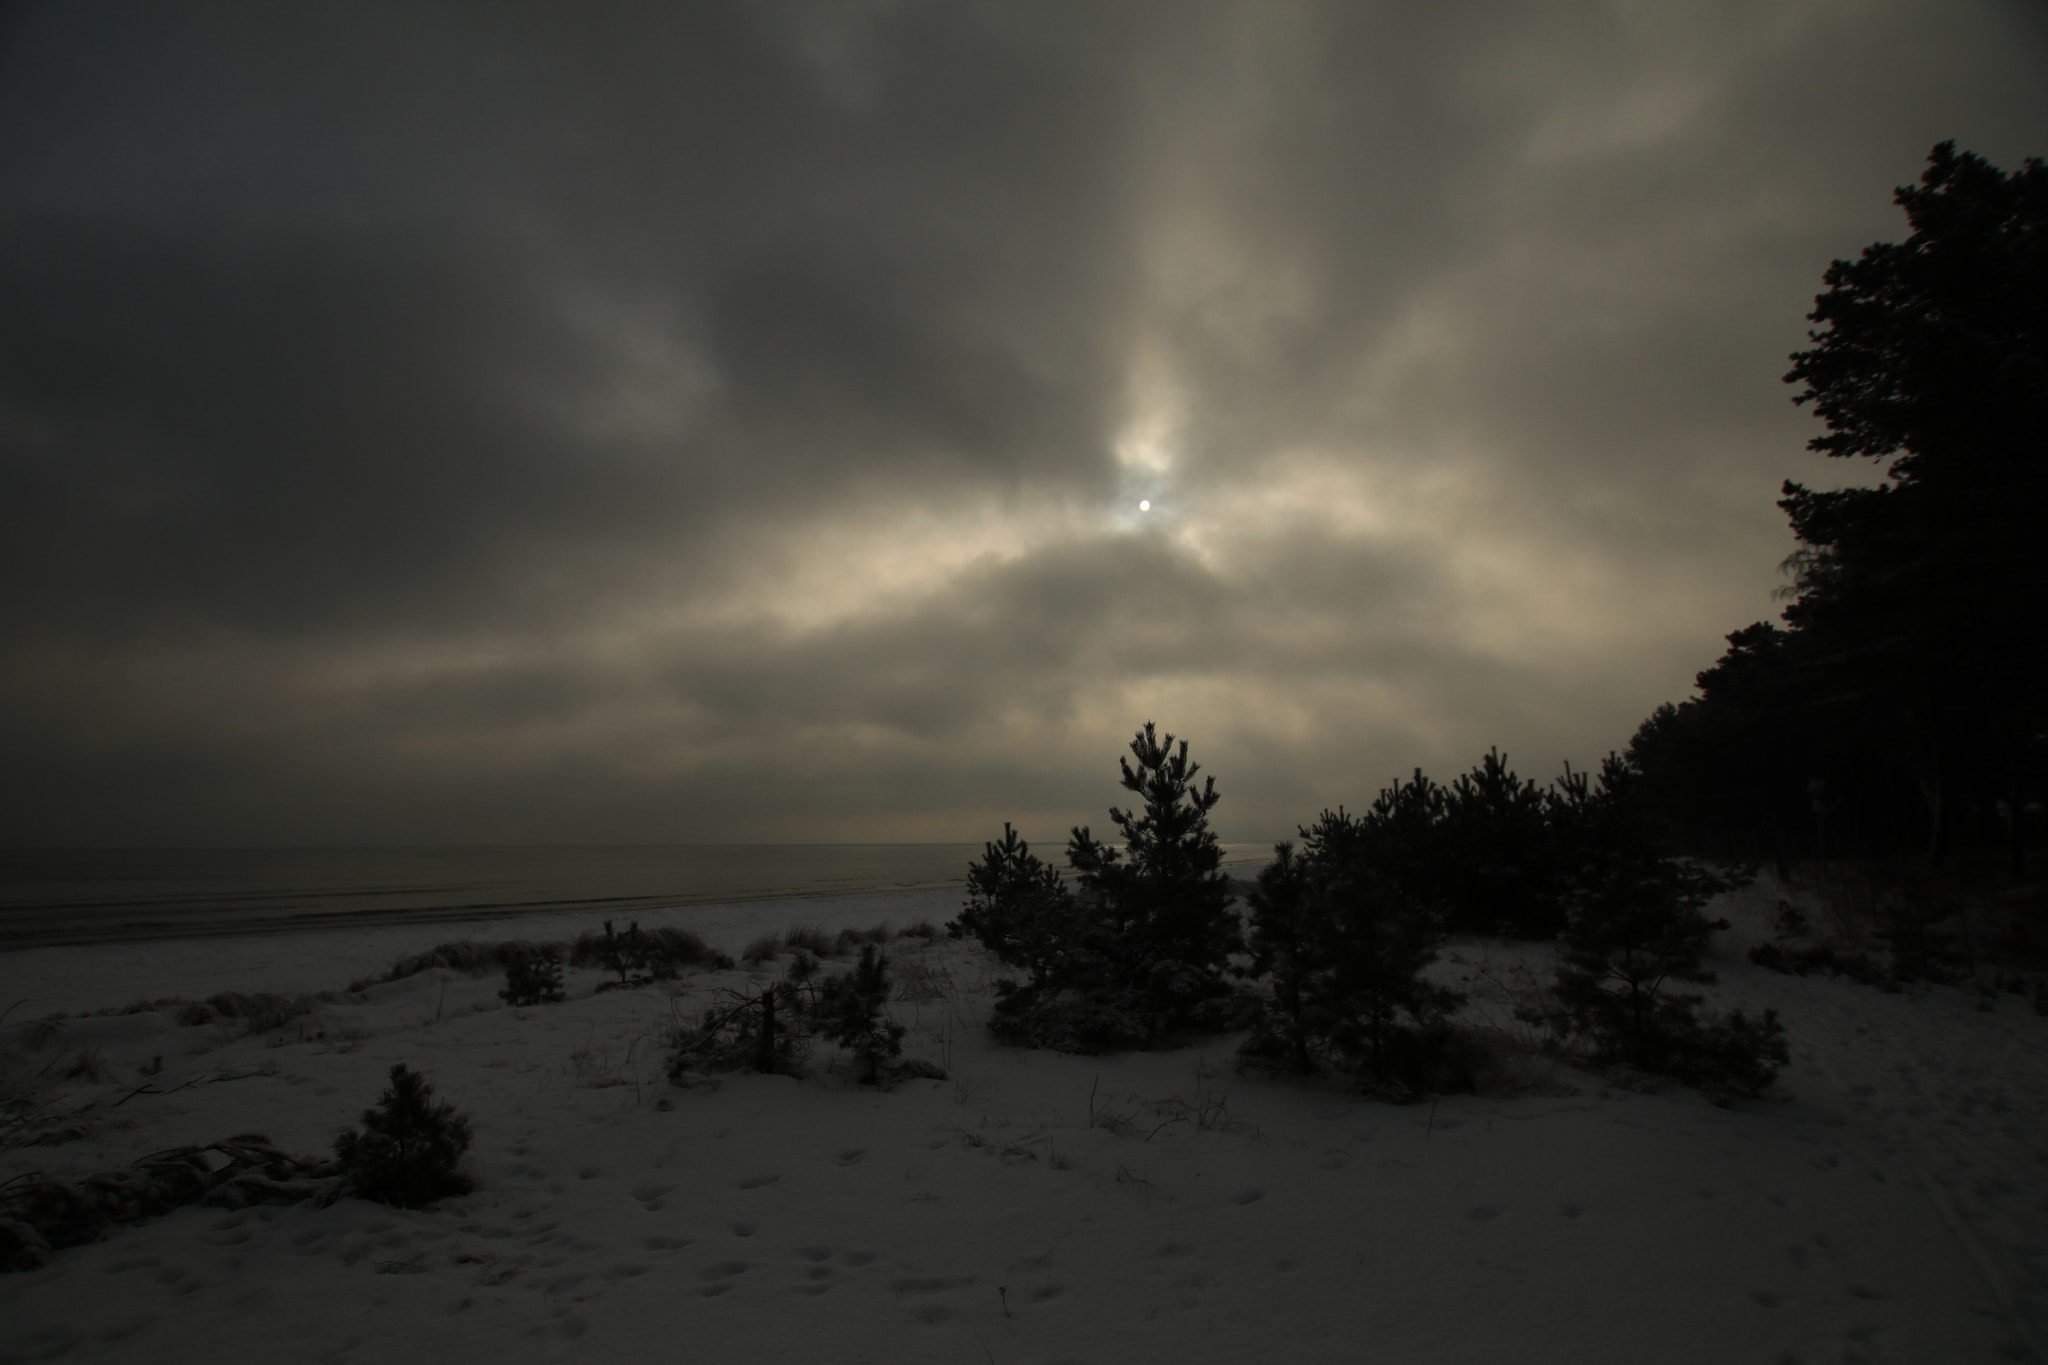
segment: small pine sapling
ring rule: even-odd
[[[1333,1022],[1331,1044],[1343,1056],[1364,1061],[1375,1085],[1396,1081],[1415,1094],[1429,1088],[1444,1049],[1443,1021],[1464,999],[1458,992],[1430,981],[1422,973],[1436,958],[1442,931],[1436,919],[1391,882],[1374,875],[1334,876],[1323,893],[1334,914],[1329,970],[1320,990],[1322,1008]]]
[[[335,1149],[352,1194],[403,1208],[421,1208],[444,1196],[468,1193],[473,1184],[456,1169],[471,1140],[470,1124],[448,1102],[432,1103],[432,1089],[424,1077],[400,1063],[391,1067],[390,1084],[376,1105],[362,1112],[363,1132],[347,1131],[336,1140]]]
[[[765,983],[755,994],[724,990],[722,1004],[704,1010],[695,1024],[677,1027],[672,1035],[667,1071],[672,1083],[683,1084],[702,1073],[750,1070],[766,1074],[800,1075],[808,1039],[808,1004],[814,988],[792,975],[779,983]]]
[[[1059,871],[1038,858],[1007,821],[1002,842],[986,842],[983,860],[970,862],[967,874],[967,900],[959,917],[946,926],[954,936],[973,935],[1004,964],[1026,971],[1029,987],[1039,989],[1071,975],[1068,967],[1085,927],[1076,902]]]
[[[1321,933],[1319,972],[1314,976],[1311,995],[1333,1050],[1352,1061],[1363,1061],[1375,1086],[1395,1082],[1412,1094],[1429,1088],[1442,1071],[1449,1040],[1442,1022],[1464,997],[1429,980],[1423,973],[1436,959],[1443,929],[1437,916],[1376,865],[1367,823],[1338,809],[1302,831],[1312,913]]]
[[[1086,826],[1073,829],[1066,855],[1084,891],[1115,938],[1109,956],[1120,985],[1137,994],[1160,1023],[1173,1027],[1214,1023],[1230,990],[1225,981],[1231,955],[1244,947],[1227,877],[1221,872],[1221,847],[1208,816],[1221,799],[1212,776],[1196,785],[1201,766],[1190,760],[1188,743],[1168,734],[1162,741],[1153,722],[1147,721],[1128,747],[1137,765],[1119,758],[1121,786],[1142,799],[1142,807],[1129,810],[1112,807],[1108,814],[1124,842],[1121,847],[1099,843]]]
[[[1276,843],[1274,861],[1259,872],[1255,888],[1246,899],[1250,910],[1247,941],[1251,961],[1242,975],[1271,978],[1273,996],[1242,1050],[1247,1060],[1283,1065],[1297,1076],[1314,1073],[1311,1043],[1324,1031],[1314,1018],[1313,994],[1315,978],[1324,964],[1321,907],[1311,902],[1306,871],[1291,842]]]
[[[864,1064],[863,1084],[879,1084],[881,1062],[900,1055],[905,1027],[886,1018],[883,1012],[892,991],[887,958],[868,943],[851,972],[827,980],[821,990],[815,1017],[821,1034],[853,1052]]]
[[[1409,1095],[1468,1080],[1452,1067],[1455,1038],[1445,1019],[1463,997],[1426,979],[1425,969],[1435,960],[1442,930],[1437,917],[1382,868],[1375,824],[1338,808],[1302,830],[1302,852],[1282,843],[1250,896],[1250,974],[1270,976],[1273,994],[1241,1054],[1248,1062],[1283,1066],[1302,1075],[1314,1071],[1320,1057],[1332,1055],[1358,1068],[1364,1084]]]
[[[647,946],[637,921],[632,922],[626,934],[617,934],[610,919],[604,922],[605,937],[600,952],[600,960],[604,968],[618,973],[617,983],[604,983],[600,990],[642,986],[654,979],[646,970],[648,957]]]
[[[1555,982],[1556,995],[1571,1026],[1591,1039],[1599,1058],[1717,1090],[1756,1095],[1769,1086],[1789,1057],[1783,1029],[1773,1009],[1754,1022],[1739,1013],[1702,1021],[1699,993],[1669,990],[1670,983],[1710,984],[1717,979],[1702,961],[1712,934],[1729,926],[1727,920],[1709,920],[1702,911],[1713,896],[1745,884],[1747,876],[1722,876],[1665,854],[1639,803],[1635,775],[1622,760],[1609,756],[1588,822],[1595,835],[1566,896],[1568,915]]]
[[[500,998],[515,1007],[561,1002],[564,998],[563,972],[558,951],[553,946],[540,946],[528,954],[509,960],[506,969],[506,987],[499,992]]]

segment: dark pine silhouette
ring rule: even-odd
[[[419,1208],[446,1196],[468,1193],[472,1183],[458,1171],[458,1163],[471,1142],[470,1124],[448,1103],[433,1103],[432,1088],[424,1078],[401,1063],[391,1067],[389,1085],[376,1104],[362,1113],[363,1132],[345,1132],[336,1141],[336,1153],[352,1191],[359,1196],[403,1208]]]
[[[2024,873],[2026,799],[2037,789],[2048,710],[2048,637],[2036,627],[2048,581],[2048,557],[2038,552],[2040,510],[2048,498],[2048,171],[2036,158],[2009,175],[1947,142],[1935,147],[1919,183],[1895,192],[1912,232],[1903,242],[1874,244],[1829,268],[1812,314],[1811,348],[1794,354],[1787,378],[1827,427],[1809,446],[1829,457],[1886,461],[1880,485],[1819,491],[1787,481],[1781,503],[1799,543],[1789,560],[1785,628],[1760,623],[1730,636],[1728,653],[1699,677],[1700,697],[1653,714],[1630,747],[1657,803],[1702,842],[1767,855],[1885,851],[1914,842],[1937,864],[1961,841],[2004,845],[2013,875]]]

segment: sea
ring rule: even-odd
[[[608,915],[678,906],[963,887],[968,863],[982,854],[980,843],[864,844],[32,850],[0,850],[0,951],[37,947],[503,919],[528,914],[595,912]],[[1224,844],[1225,866],[1242,875],[1271,856],[1265,844]]]

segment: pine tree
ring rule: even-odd
[[[1382,873],[1398,881],[1410,897],[1428,906],[1444,905],[1452,870],[1445,840],[1448,792],[1417,768],[1408,782],[1396,781],[1377,795],[1359,821]]]
[[[1600,1058],[1715,1088],[1755,1094],[1768,1085],[1789,1054],[1774,1010],[1755,1023],[1738,1012],[1713,1021],[1699,1018],[1700,993],[1671,990],[1671,984],[1711,984],[1717,977],[1702,961],[1713,932],[1728,928],[1727,920],[1710,920],[1702,911],[1713,896],[1743,885],[1747,876],[1725,876],[1668,855],[1640,796],[1640,777],[1625,761],[1611,755],[1603,765],[1600,786],[1583,800],[1579,814],[1589,844],[1567,895],[1568,916],[1554,990],[1573,1029],[1592,1040]]]
[[[1274,861],[1261,870],[1249,899],[1247,946],[1251,961],[1242,975],[1270,978],[1274,995],[1243,1051],[1246,1057],[1282,1064],[1299,1076],[1315,1071],[1312,1047],[1328,1031],[1317,1017],[1313,1001],[1318,976],[1326,967],[1328,938],[1322,904],[1312,899],[1307,871],[1290,842],[1276,843]]]
[[[887,958],[872,944],[865,944],[852,972],[831,978],[822,985],[814,1019],[822,1035],[852,1051],[864,1064],[863,1084],[878,1084],[882,1060],[900,1055],[905,1027],[886,1018],[884,1011],[891,992]]]
[[[391,1067],[390,1084],[376,1105],[362,1112],[363,1132],[344,1132],[334,1146],[354,1194],[402,1208],[420,1208],[444,1196],[467,1193],[473,1186],[456,1168],[472,1139],[469,1123],[448,1103],[431,1103],[432,1089],[424,1078],[401,1063]]]
[[[1441,920],[1375,864],[1367,828],[1341,810],[1324,812],[1315,825],[1302,830],[1309,894],[1324,933],[1323,970],[1314,977],[1310,994],[1336,1053],[1364,1064],[1378,1085],[1399,1077],[1412,1091],[1426,1087],[1443,1038],[1441,1020],[1463,997],[1428,980],[1422,973],[1435,960],[1442,935]]]
[[[1444,1018],[1463,998],[1423,975],[1436,956],[1442,928],[1438,917],[1381,869],[1376,832],[1368,821],[1339,809],[1301,830],[1301,853],[1282,843],[1250,898],[1251,974],[1270,975],[1274,992],[1242,1053],[1247,1059],[1282,1064],[1299,1074],[1315,1070],[1318,1057],[1335,1057],[1357,1067],[1368,1084],[1419,1093],[1442,1080],[1451,1037]]]
[[[506,969],[506,987],[499,992],[500,998],[516,1007],[561,1002],[564,998],[563,974],[558,952],[553,946],[541,946],[509,962]]]
[[[1027,972],[1029,988],[1040,989],[1073,976],[1072,961],[1086,928],[1079,907],[1059,871],[1038,858],[1007,821],[1002,843],[986,842],[983,860],[969,863],[967,879],[968,900],[959,917],[946,927],[955,934],[972,934],[1003,963]]]
[[[1532,780],[1518,778],[1499,751],[1493,748],[1470,773],[1459,777],[1445,794],[1443,828],[1444,870],[1449,880],[1446,908],[1452,928],[1483,933],[1502,932],[1519,937],[1550,938],[1562,927],[1562,916],[1549,892],[1544,797]]]
[[[1119,758],[1122,787],[1143,798],[1142,810],[1110,809],[1110,818],[1123,838],[1122,848],[1097,843],[1087,826],[1073,830],[1067,858],[1117,938],[1116,965],[1126,980],[1170,1023],[1187,1023],[1198,1006],[1228,992],[1223,978],[1232,952],[1242,949],[1241,925],[1231,907],[1228,880],[1221,871],[1221,848],[1207,818],[1220,799],[1212,776],[1196,787],[1200,766],[1190,761],[1187,743],[1167,734],[1162,742],[1153,722],[1147,721],[1129,746],[1138,766]]]

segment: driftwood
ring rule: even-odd
[[[174,1148],[141,1158],[129,1167],[69,1181],[27,1172],[0,1185],[0,1273],[38,1268],[48,1262],[53,1251],[98,1240],[119,1226],[141,1222],[193,1203],[235,1210],[261,1204],[331,1203],[345,1191],[338,1162],[295,1157],[274,1147],[266,1136],[245,1133],[210,1145]]]

